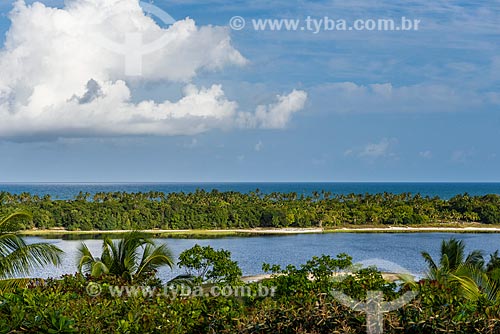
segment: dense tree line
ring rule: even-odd
[[[46,228],[61,227],[71,230],[151,229],[156,228],[167,229],[210,229],[272,227],[330,227],[348,225],[373,225],[388,224],[407,225],[455,222],[478,222],[486,224],[500,224],[500,196],[492,194],[483,196],[458,195],[448,200],[437,197],[427,197],[409,194],[363,194],[333,195],[327,192],[316,192],[311,196],[299,195],[295,193],[279,193],[263,194],[259,190],[246,194],[235,192],[226,192],[198,190],[192,193],[174,193],[166,194],[161,192],[133,193],[118,192],[112,193],[98,193],[93,196],[87,193],[81,193],[70,200],[61,200],[53,199],[48,195],[42,197],[28,193],[14,194],[0,191],[0,216],[19,210],[30,211],[33,216],[32,222],[26,223],[24,228]]]

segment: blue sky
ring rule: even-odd
[[[223,59],[227,64],[213,71],[210,66],[197,69],[196,75],[176,81],[171,73],[146,80],[122,78],[130,89],[133,101],[176,101],[182,98],[183,87],[188,84],[203,87],[220,84],[228,101],[237,101],[238,110],[247,112],[266,105],[269,111],[277,104],[276,95],[287,96],[297,91],[307,94],[305,103],[289,114],[285,124],[267,123],[261,120],[261,125],[243,126],[220,124],[198,132],[156,130],[138,134],[131,130],[116,133],[110,130],[73,132],[65,128],[28,123],[28,130],[0,130],[0,182],[73,182],[268,181],[500,181],[500,152],[498,144],[500,132],[500,3],[496,1],[361,1],[185,1],[157,1],[153,3],[179,21],[191,17],[198,26],[227,26],[231,17],[237,15],[246,18],[247,27],[240,31],[225,30],[234,48],[246,59],[218,57],[213,62]],[[307,31],[254,31],[248,23],[257,18],[287,18],[304,20],[307,16],[348,20],[407,17],[421,20],[419,31],[322,31],[317,34]],[[3,2],[0,6],[0,33],[3,42],[11,24],[7,16],[13,5]],[[41,1],[47,7],[65,8],[62,0]],[[172,66],[190,55],[169,55]],[[202,57],[207,48],[192,47],[193,57]],[[15,33],[29,40],[30,33]],[[13,85],[14,79],[5,79],[6,85]],[[214,39],[224,33],[213,32]]]

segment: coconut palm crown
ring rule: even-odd
[[[165,244],[159,246],[155,245],[153,241],[137,231],[127,233],[122,239],[115,242],[110,238],[106,237],[103,242],[101,257],[94,257],[90,251],[86,244],[82,243],[78,250],[78,269],[81,273],[85,273],[97,277],[107,274],[121,277],[129,282],[136,281],[144,278],[162,266],[167,266],[172,267],[174,263],[172,259],[171,252]]]
[[[60,255],[64,252],[54,245],[45,243],[35,243],[27,244],[16,232],[19,228],[18,223],[20,219],[31,219],[31,214],[24,212],[16,212],[0,219],[0,285],[3,286],[7,284],[19,286],[26,282],[26,279],[16,279],[16,278],[30,275],[35,270],[49,264],[55,265],[59,265],[61,261]]]
[[[477,250],[472,251],[465,257],[465,242],[452,238],[449,240],[443,240],[441,245],[439,262],[435,261],[428,252],[422,252],[422,256],[428,265],[429,269],[428,276],[432,279],[438,279],[443,278],[453,273],[463,266],[481,268],[484,264],[484,259],[481,251]]]

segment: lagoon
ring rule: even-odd
[[[454,237],[465,241],[467,247],[466,252],[476,249],[482,250],[487,261],[490,253],[500,248],[500,234],[492,233],[325,233],[323,234],[310,234],[257,236],[247,237],[230,237],[207,239],[180,239],[175,238],[161,239],[154,239],[158,243],[166,243],[172,251],[175,258],[183,251],[197,244],[204,246],[209,245],[217,249],[223,248],[231,251],[233,259],[237,260],[244,275],[254,275],[262,273],[262,263],[279,264],[283,266],[290,264],[299,265],[305,262],[313,256],[319,256],[323,254],[334,256],[343,252],[347,253],[353,257],[354,262],[377,259],[393,262],[418,276],[424,276],[426,268],[425,263],[420,255],[421,251],[427,251],[434,257],[438,257],[441,241]],[[48,239],[30,236],[24,239],[28,242],[48,242],[56,245],[64,251],[62,265],[58,268],[47,266],[31,275],[40,278],[55,277],[76,272],[77,247],[84,241],[95,256],[99,256],[102,241],[93,239],[81,240],[68,240],[52,238]],[[184,272],[177,268],[172,269],[164,268],[159,271],[159,278],[164,282]]]

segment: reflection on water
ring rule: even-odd
[[[426,233],[335,233],[331,234],[314,234],[275,236],[241,237],[230,237],[214,239],[154,239],[158,243],[166,243],[171,249],[176,258],[184,250],[198,244],[203,246],[210,245],[216,249],[223,248],[231,251],[234,259],[239,263],[244,275],[258,274],[262,272],[262,262],[284,265],[291,264],[298,265],[304,263],[313,256],[324,254],[335,256],[339,253],[345,252],[352,256],[355,261],[377,258],[393,262],[416,274],[422,274],[426,268],[420,253],[425,250],[433,256],[438,256],[441,241],[453,237],[464,240],[467,246],[467,250],[480,249],[487,255],[500,248],[500,234],[476,234]],[[102,244],[101,239],[89,238],[82,240],[44,239],[37,237],[26,237],[27,242],[48,242],[56,245],[65,251],[62,265],[58,268],[48,266],[35,273],[32,277],[57,277],[65,273],[75,273],[76,269],[77,248],[81,242],[85,242],[95,256],[99,256]],[[171,269],[160,269],[159,275],[161,279],[165,281],[182,273],[178,268]]]

